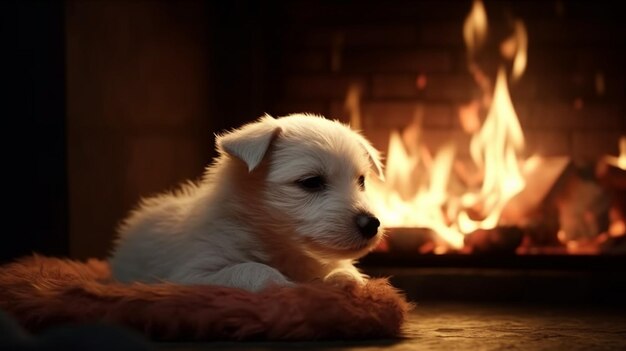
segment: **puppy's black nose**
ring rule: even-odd
[[[380,225],[380,221],[375,217],[369,214],[360,214],[355,217],[356,224],[359,230],[363,237],[368,238],[368,239],[373,237],[377,234],[378,228]]]

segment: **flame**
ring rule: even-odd
[[[524,23],[520,20],[515,20],[515,37],[517,49],[513,62],[512,73],[512,80],[515,81],[519,79],[523,74],[526,68],[527,62],[527,50],[528,42],[526,29]]]
[[[455,150],[452,144],[445,145],[437,154],[432,161],[431,168],[426,170],[428,181],[412,193],[411,189],[415,183],[415,178],[411,177],[412,172],[406,170],[414,171],[425,164],[419,155],[410,153],[404,145],[402,138],[398,132],[394,131],[390,136],[387,160],[385,170],[385,183],[374,181],[368,188],[369,195],[383,223],[391,227],[416,227],[429,228],[436,232],[444,241],[454,248],[461,248],[463,244],[463,235],[452,227],[448,225],[443,208],[448,200],[447,191]]]
[[[511,198],[524,189],[525,183],[521,169],[522,160],[520,156],[525,144],[523,133],[510,97],[505,68],[499,68],[493,90],[487,89],[491,84],[478,66],[470,62],[470,68],[475,77],[483,78],[476,80],[488,96],[482,100],[490,102],[486,117],[481,126],[479,115],[480,104],[475,103],[459,110],[462,124],[466,132],[473,133],[469,148],[472,160],[477,169],[477,175],[454,173],[465,168],[455,159],[456,147],[451,143],[441,148],[431,160],[429,151],[421,144],[421,110],[419,106],[412,124],[401,133],[395,130],[390,134],[385,171],[386,183],[373,179],[368,186],[368,193],[382,222],[389,227],[412,227],[429,228],[442,240],[436,245],[439,253],[445,251],[444,243],[450,248],[459,249],[463,247],[465,235],[480,229],[491,229],[498,225],[504,208]],[[487,19],[484,7],[480,0],[475,0],[463,28],[464,39],[471,53],[484,44],[487,33]],[[515,25],[513,60],[512,79],[517,79],[523,74],[526,64],[527,37],[523,23],[519,20]],[[459,177],[465,180],[478,179],[478,181],[467,181],[468,189],[458,190]]]
[[[480,221],[471,220],[467,212],[460,212],[459,225],[462,232],[469,233],[477,229],[491,229],[497,225],[501,212],[510,199],[521,191],[525,185],[518,160],[518,154],[524,149],[524,139],[521,127],[511,101],[507,85],[505,69],[500,69],[498,73],[492,105],[480,131],[473,136],[470,145],[470,154],[473,160],[477,165],[485,170],[485,174],[480,192],[476,195],[465,195],[465,206],[472,208],[482,202],[482,212],[489,215]]]
[[[626,136],[620,137],[618,146],[619,148],[619,155],[617,156],[607,155],[603,157],[606,163],[626,171]]]
[[[449,191],[455,157],[455,148],[452,143],[442,147],[430,163],[419,152],[420,148],[407,148],[406,142],[398,131],[393,131],[390,136],[385,172],[386,183],[374,182],[369,188],[369,193],[383,222],[389,227],[419,227],[431,229],[445,242],[455,249],[462,248],[465,235],[479,229],[490,229],[496,227],[503,209],[510,199],[521,191],[525,185],[520,166],[519,155],[524,146],[523,133],[509,95],[505,71],[501,69],[498,74],[493,97],[493,103],[481,128],[472,138],[470,146],[470,153],[474,162],[484,173],[480,189],[476,191],[468,191],[457,196]],[[420,171],[426,173],[425,181],[420,184],[416,176]],[[419,119],[415,118],[408,131],[418,128]],[[470,213],[479,212],[483,219],[472,219]],[[419,138],[419,133],[411,132],[415,137]]]
[[[620,154],[617,161],[618,166],[622,169],[626,170],[626,135],[625,137],[621,137],[619,143]]]
[[[609,236],[613,237],[617,237],[621,236],[626,235],[626,221],[622,218],[622,214],[614,207],[609,210],[609,219],[610,223],[609,225],[608,232]]]
[[[463,36],[466,44],[471,54],[482,47],[486,39],[488,28],[487,15],[482,1],[478,0],[474,0],[472,7],[464,23],[463,30]]]

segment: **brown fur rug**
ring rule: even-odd
[[[342,289],[321,284],[301,284],[295,287],[272,287],[260,293],[251,293],[239,289],[213,286],[184,286],[165,283],[152,285],[142,284],[122,285],[111,280],[108,264],[104,261],[92,260],[81,262],[38,256],[34,256],[0,267],[0,308],[12,315],[29,330],[36,331],[58,324],[102,322],[118,324],[135,329],[156,340],[304,340],[337,339],[391,338],[401,336],[401,327],[411,306],[385,279],[372,279],[365,286]]]

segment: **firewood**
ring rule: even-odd
[[[517,248],[522,241],[524,234],[521,228],[513,226],[504,226],[486,230],[478,230],[470,234],[465,237],[465,245],[471,248],[471,253],[484,254],[515,254]]]
[[[405,252],[421,253],[420,248],[425,244],[433,241],[433,232],[429,229],[423,228],[395,227],[386,229],[387,236],[385,240],[389,251],[392,252]]]
[[[569,157],[543,157],[539,158],[532,158],[528,160],[522,171],[526,184],[525,188],[508,202],[503,211],[501,222],[513,225],[522,225],[527,224],[527,220],[537,211],[541,210],[545,202],[553,193],[558,192],[563,183],[566,182],[568,177],[572,175],[574,168]]]

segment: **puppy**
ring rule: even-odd
[[[365,138],[341,123],[318,116],[297,114],[276,119],[268,115],[239,129],[217,136],[216,143],[219,155],[198,183],[185,184],[179,191],[143,200],[138,208],[121,225],[116,247],[110,260],[114,277],[121,282],[153,282],[166,281],[183,284],[220,285],[258,291],[272,284],[287,285],[318,280],[340,285],[363,284],[366,278],[351,263],[374,248],[382,236],[379,220],[372,214],[365,195],[366,178],[371,169],[383,177],[378,153]]]

